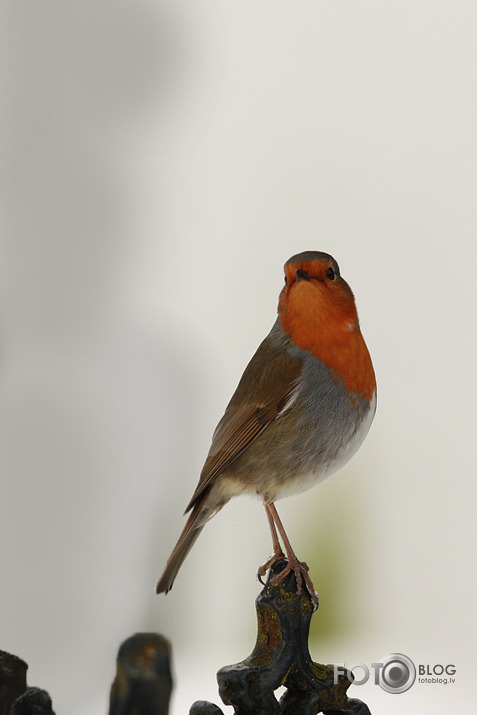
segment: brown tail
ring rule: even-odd
[[[181,566],[206,523],[214,512],[205,505],[207,493],[195,504],[192,510],[176,545],[173,550],[171,555],[168,560],[164,571],[156,586],[156,593],[168,593],[172,587],[178,572]]]

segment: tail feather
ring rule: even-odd
[[[156,593],[168,593],[172,587],[175,579],[180,568],[205,525],[211,515],[210,510],[204,506],[205,499],[203,497],[193,508],[179,539],[168,560],[164,571],[156,586]]]

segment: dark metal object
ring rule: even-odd
[[[350,681],[346,675],[340,675],[335,685],[333,667],[314,663],[311,659],[308,648],[308,637],[313,608],[308,592],[297,595],[295,575],[291,573],[274,587],[269,584],[272,576],[282,570],[287,563],[281,560],[272,567],[266,585],[256,600],[258,627],[257,639],[254,649],[249,657],[237,664],[221,668],[217,675],[220,695],[224,703],[234,707],[235,715],[315,715],[320,712],[326,715],[370,715],[369,709],[362,701],[349,699],[346,694]],[[189,715],[223,715],[222,711],[211,703],[197,702],[192,706]],[[287,690],[278,703],[273,692],[280,686],[285,686]]]
[[[23,694],[27,688],[26,675],[28,666],[24,661],[17,657],[0,650],[0,715],[10,715],[11,708],[15,700]]]
[[[51,700],[47,692],[36,688],[27,688],[26,674],[28,666],[25,662],[16,656],[0,651],[0,715],[54,715]]]
[[[32,687],[26,690],[24,694],[14,701],[11,711],[11,715],[54,715],[51,698],[47,692],[38,688]]]
[[[172,688],[172,679],[170,667],[170,644],[164,637],[153,633],[141,633],[131,637],[122,644],[119,650],[117,660],[117,674],[111,688],[109,715],[168,715],[169,703]]]

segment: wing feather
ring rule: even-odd
[[[230,402],[214,433],[211,446],[196,489],[186,511],[190,510],[204,492],[247,448],[272,421],[285,411],[296,388],[302,367],[302,360],[287,353],[283,340],[274,339],[273,331],[262,343],[248,365]]]

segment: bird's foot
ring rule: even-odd
[[[310,597],[313,607],[313,611],[317,611],[319,604],[318,595],[309,576],[309,568],[305,562],[301,562],[296,558],[289,558],[287,565],[278,574],[274,575],[270,581],[270,586],[275,586],[293,570],[296,579],[297,587],[297,594],[300,595],[302,590],[303,581]]]
[[[281,550],[276,552],[263,564],[259,568],[257,572],[257,577],[261,584],[265,585],[263,578],[266,574],[268,570],[278,562],[281,561],[286,561],[286,558],[283,552]]]

